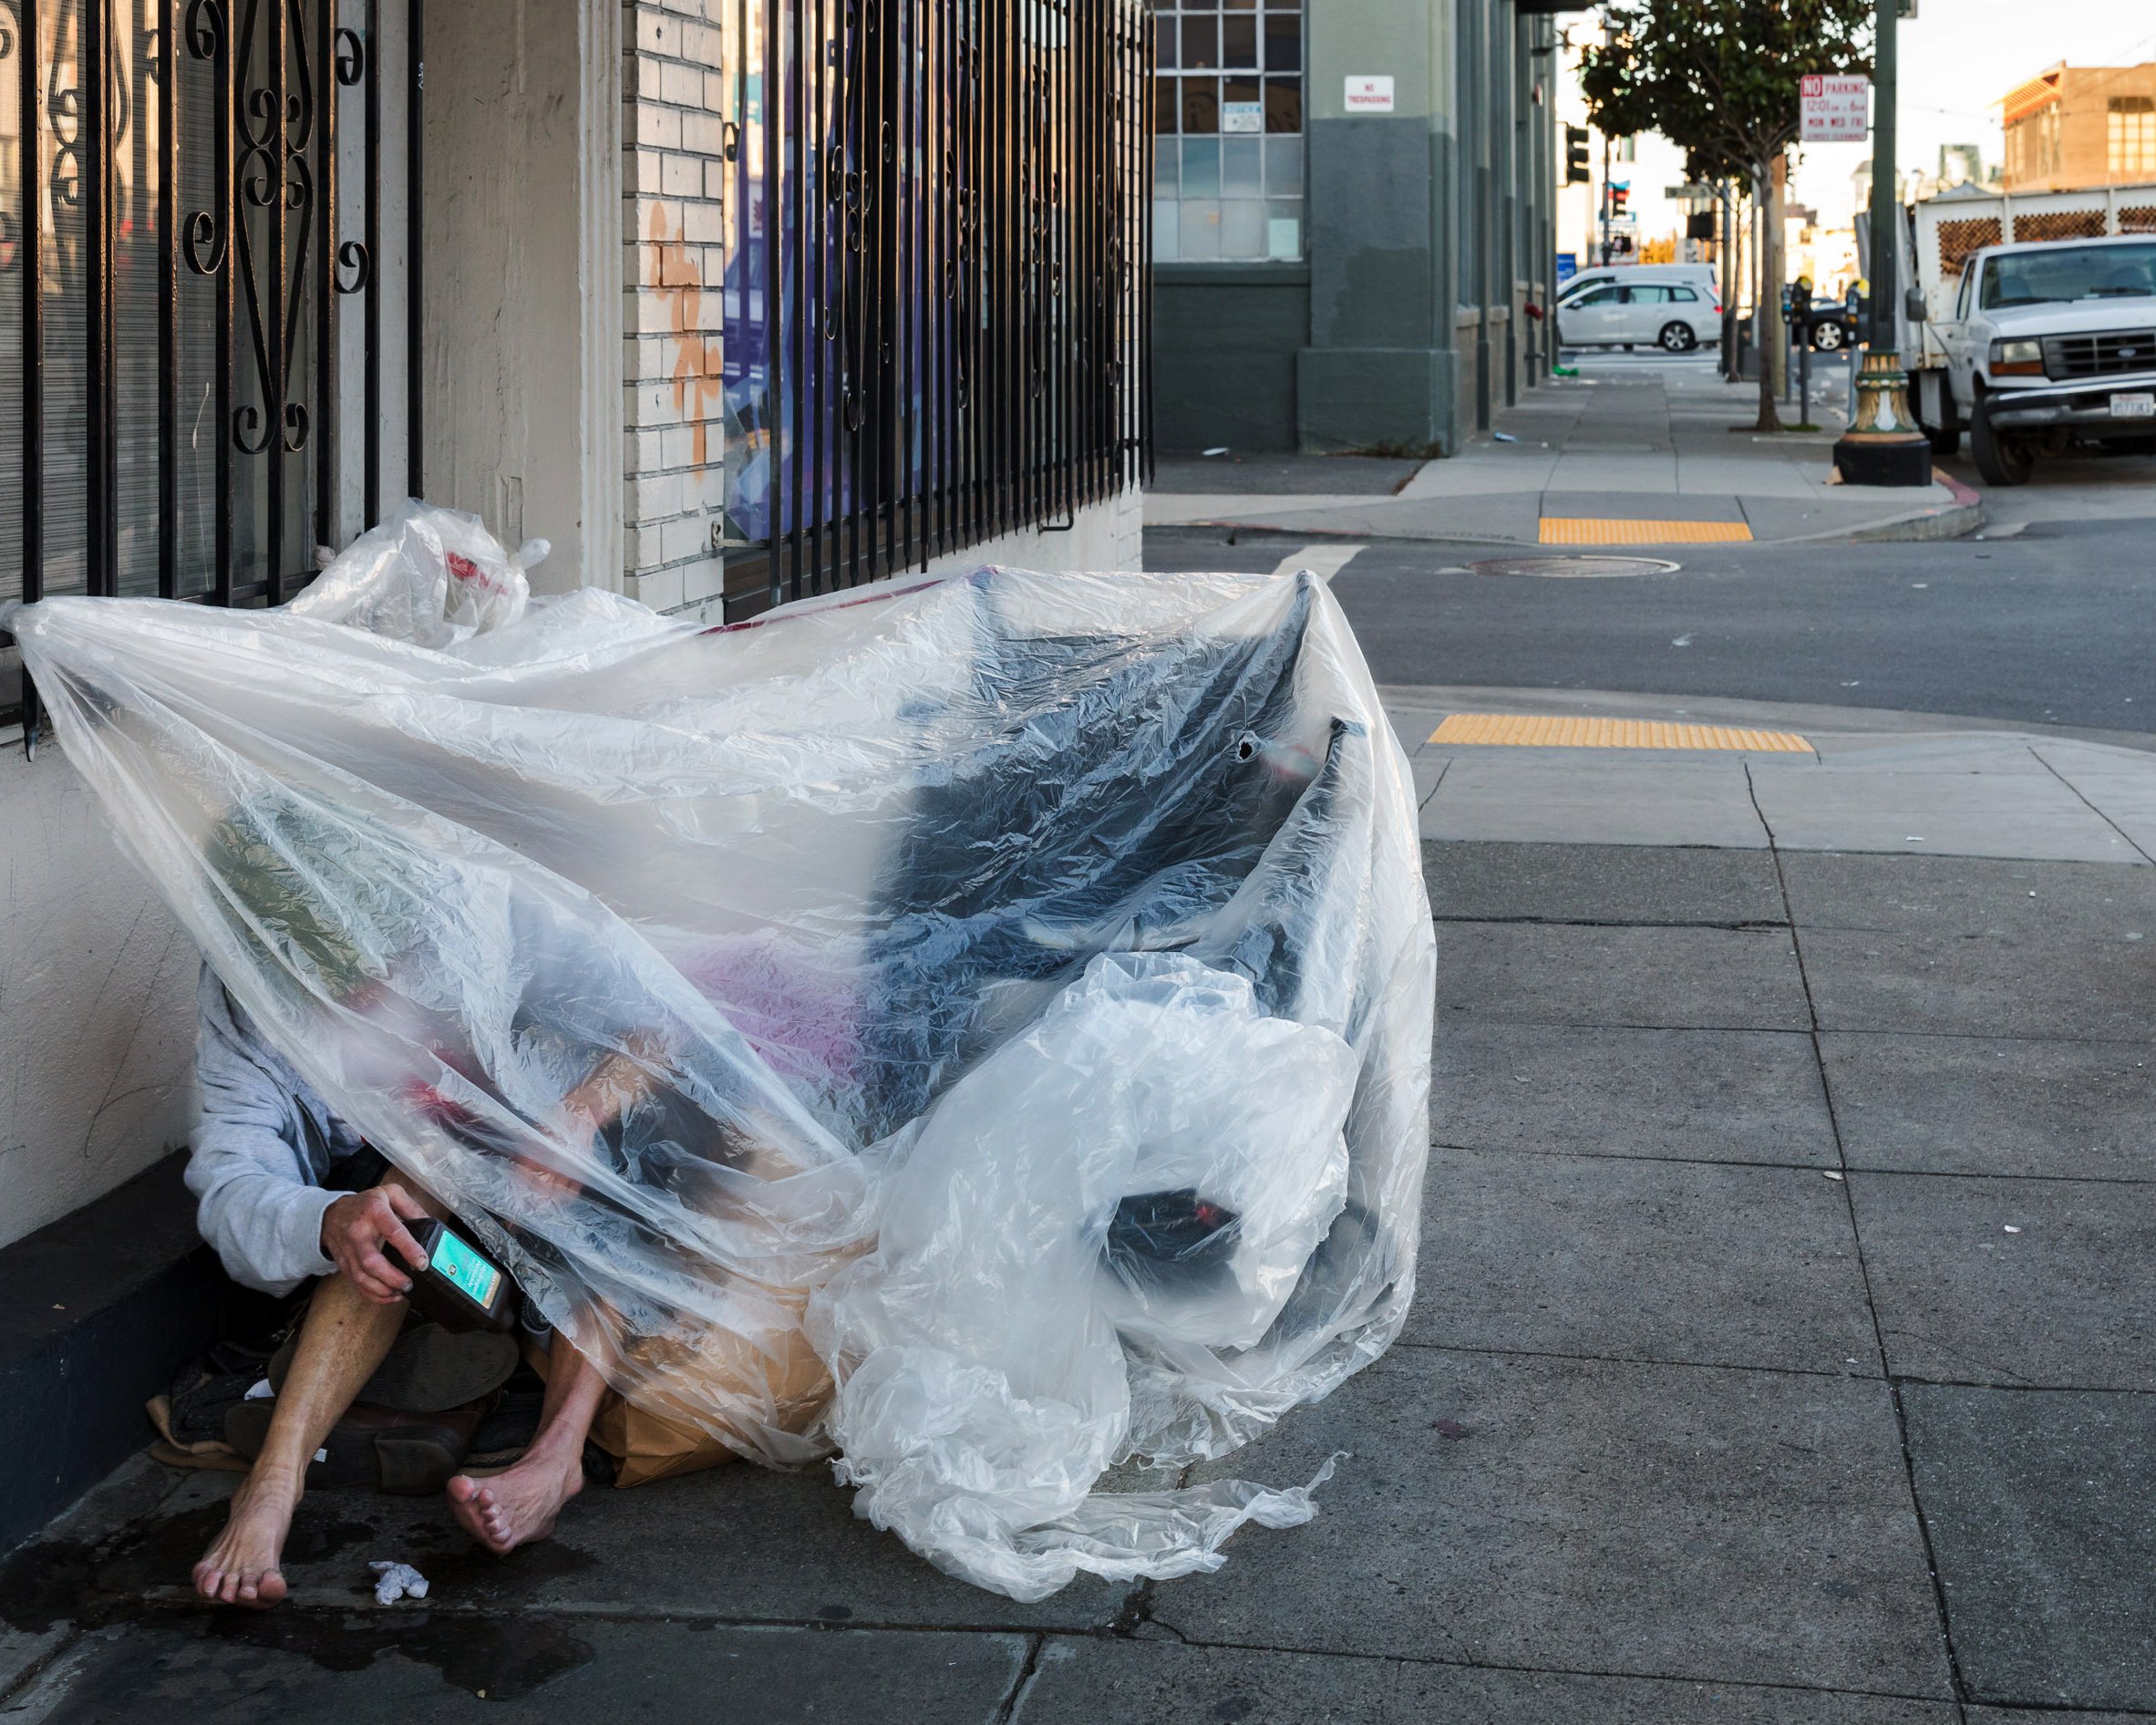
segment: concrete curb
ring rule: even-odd
[[[1766,542],[1790,543],[1832,539],[1869,542],[1917,542],[1941,541],[1961,537],[1980,528],[1985,518],[1980,501],[1959,502],[1949,508],[1924,510],[1852,531],[1809,535],[1802,540],[1783,540]]]

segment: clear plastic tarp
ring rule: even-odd
[[[123,843],[265,1038],[396,1165],[439,1197],[626,1397],[771,1466],[832,1458],[860,1512],[954,1575],[1029,1600],[1084,1573],[1160,1577],[1214,1567],[1236,1525],[1306,1520],[1311,1488],[1216,1481],[1137,1493],[1097,1490],[1104,1471],[1134,1456],[1175,1470],[1223,1456],[1380,1354],[1411,1299],[1427,1127],[1434,959],[1408,767],[1337,602],[1312,576],[1042,574],[993,568],[809,602],[719,629],[666,617],[596,588],[543,600],[475,519],[413,504],[348,548],[299,599],[270,612],[132,599],[50,599],[12,618],[59,741],[101,799]]]

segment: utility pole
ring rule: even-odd
[[[1896,93],[1898,80],[1897,45],[1899,0],[1875,0],[1874,89],[1872,109],[1872,169],[1869,196],[1871,287],[1867,337],[1874,351],[1893,351],[1897,345],[1894,312],[1897,286],[1895,226],[1898,216]]]
[[[1721,342],[1722,373],[1726,381],[1738,381],[1738,358],[1735,336],[1738,312],[1737,282],[1737,234],[1733,181],[1725,176],[1720,184],[1719,263],[1722,284],[1723,319]]]
[[[1605,267],[1610,263],[1611,248],[1609,227],[1611,212],[1610,203],[1610,185],[1613,139],[1605,133],[1604,137],[1603,170],[1598,226],[1599,263]]]
[[[1899,204],[1896,160],[1897,25],[1901,0],[1875,0],[1872,115],[1872,163],[1870,193],[1870,301],[1867,328],[1869,346],[1857,377],[1857,419],[1834,447],[1834,464],[1844,483],[1885,486],[1928,486],[1932,480],[1930,443],[1908,409],[1905,377],[1897,353],[1900,289],[1897,278],[1898,229],[1903,218]]]

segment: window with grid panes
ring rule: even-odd
[[[1153,203],[1155,262],[1300,260],[1305,254],[1305,170],[1303,109],[1303,7],[1300,0],[1162,0],[1157,10],[1156,169]]]
[[[2115,181],[2156,178],[2156,98],[2146,96],[2110,97],[2108,103],[2108,175]]]

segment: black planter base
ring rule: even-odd
[[[1878,487],[1925,487],[1932,482],[1932,452],[1928,439],[1922,435],[1898,436],[1883,438],[1850,435],[1838,439],[1833,448],[1833,462],[1844,484]]]

